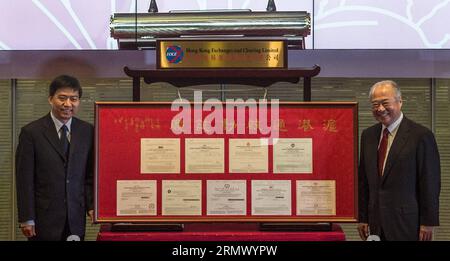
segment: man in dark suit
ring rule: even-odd
[[[361,138],[361,145],[359,169],[359,216],[360,222],[358,229],[361,239],[366,240],[369,234],[378,236],[383,240],[432,240],[433,227],[439,225],[440,164],[439,152],[433,133],[428,129],[406,118],[401,111],[402,99],[400,90],[394,81],[382,81],[373,85],[369,94],[373,115],[379,123],[374,125],[363,131]]]
[[[16,153],[16,180],[17,188],[18,218],[22,232],[29,240],[66,240],[70,235],[72,239],[84,239],[85,232],[86,214],[93,215],[93,125],[72,116],[77,113],[82,95],[82,89],[78,80],[70,76],[63,75],[54,79],[50,84],[48,100],[51,106],[50,114],[30,123],[22,128]]]

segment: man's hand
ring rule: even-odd
[[[94,210],[89,210],[88,213],[89,218],[90,216],[91,222],[92,224],[94,221]]]
[[[365,239],[366,241],[369,235],[369,225],[366,223],[359,223],[357,229],[359,233],[361,239],[365,241]]]
[[[430,241],[432,240],[433,228],[432,226],[426,226],[422,225],[420,226],[419,237],[419,241]]]
[[[21,228],[21,230],[24,236],[28,238],[35,236],[36,236],[35,227],[34,225],[22,225]]]

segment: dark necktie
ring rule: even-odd
[[[386,156],[388,142],[388,138],[389,132],[387,128],[385,128],[383,132],[383,134],[378,150],[378,172],[379,176],[382,176],[383,174],[383,167]]]
[[[62,148],[66,159],[68,158],[69,148],[69,141],[67,137],[68,127],[65,125],[64,124],[61,128],[61,135],[60,139]]]

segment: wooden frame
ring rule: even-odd
[[[185,174],[184,142],[186,138],[204,138],[208,137],[223,138],[225,142],[225,155],[228,151],[227,147],[229,139],[242,137],[235,134],[215,134],[211,136],[204,134],[175,135],[170,129],[171,121],[177,112],[170,109],[171,103],[118,103],[96,102],[96,133],[95,222],[161,222],[166,223],[189,222],[357,222],[357,166],[358,144],[358,113],[357,104],[353,102],[291,103],[279,103],[280,120],[284,121],[279,138],[311,138],[313,146],[313,172],[308,173],[273,174],[273,148],[269,146],[268,173],[240,173],[230,174],[229,169],[229,159],[225,158],[225,173],[207,174]],[[202,214],[195,216],[166,216],[161,214],[161,180],[202,180]],[[181,169],[179,174],[142,174],[140,170],[140,142],[141,138],[179,138],[181,155],[180,161]],[[206,180],[245,180],[247,191],[246,214],[241,216],[212,216],[206,214]],[[157,185],[157,214],[150,216],[118,216],[116,212],[117,204],[117,180],[155,180]],[[273,180],[289,180],[292,188],[291,195],[292,206],[291,215],[273,215],[269,216],[253,215],[250,210],[251,206],[251,181],[260,179]],[[304,180],[335,180],[336,215],[299,215],[295,212],[296,206],[296,182]],[[265,138],[261,133],[253,134],[246,133],[243,138]],[[312,129],[306,130],[300,123],[308,119]],[[335,120],[331,130],[326,124],[326,120]]]

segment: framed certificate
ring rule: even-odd
[[[291,204],[291,180],[252,180],[252,215],[269,215],[273,216],[280,215],[286,215],[290,216],[292,211]]]
[[[183,215],[189,216],[196,215],[201,215],[202,211],[201,206],[202,208],[201,198],[202,200],[202,182],[199,180],[162,180],[162,200],[161,207],[163,216],[172,215],[172,216]]]
[[[152,138],[141,138],[141,173],[145,174],[168,173],[173,173],[175,174],[180,173],[180,139]]]
[[[295,139],[287,138],[281,138],[274,142],[273,149],[273,173],[303,173],[307,174],[313,172],[313,158],[312,160],[313,153],[312,138],[299,138]]]
[[[156,215],[156,180],[117,180],[117,216],[149,216]]]
[[[225,154],[224,145],[224,139],[210,138],[186,138],[185,141],[185,172],[190,174],[203,173],[224,173],[225,163],[224,158],[225,160],[224,152]]]
[[[205,103],[109,103],[96,102],[95,222],[139,222],[143,223],[222,222],[357,222],[357,170],[358,140],[357,103],[350,102],[255,104],[234,102],[224,103],[218,101]]]
[[[246,184],[246,180],[207,180],[207,215],[246,215],[247,211],[246,210],[247,205],[246,198],[247,195],[246,190],[247,186]]]
[[[229,139],[229,173],[268,173],[268,144],[261,139]]]

